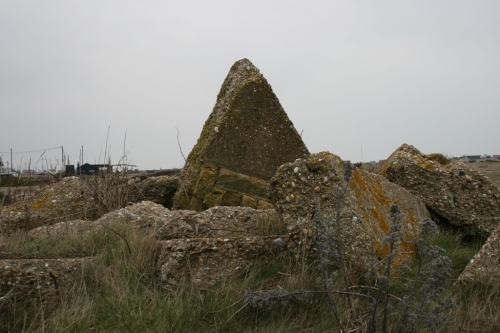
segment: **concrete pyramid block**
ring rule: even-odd
[[[257,68],[247,58],[236,62],[231,68],[220,90],[213,110],[206,122],[197,143],[189,155],[181,175],[181,184],[174,200],[174,207],[199,211],[214,206],[248,206],[256,208],[270,206],[266,193],[267,183],[282,164],[310,154],[300,136],[280,104],[270,85]]]

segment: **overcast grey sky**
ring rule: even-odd
[[[9,148],[14,150],[14,166],[25,164],[31,157],[33,166],[43,152],[25,152],[62,146],[75,165],[82,145],[86,162],[103,162],[108,128],[110,153],[114,164],[122,157],[125,133],[129,161],[142,169],[182,167],[183,159],[177,146],[175,126],[179,129],[181,146],[187,157],[215,103],[217,94],[232,64],[243,57],[251,60],[271,84],[282,105],[311,152],[328,151],[355,162],[385,159],[402,143],[412,144],[425,153],[439,152],[453,156],[468,154],[500,154],[500,1],[461,0],[379,1],[272,1],[222,1],[32,0],[0,0],[0,152],[4,160],[10,160]],[[61,149],[47,150],[42,159],[60,161]]]

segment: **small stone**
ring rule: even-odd
[[[282,238],[276,238],[275,240],[274,238],[274,243],[279,247],[285,247],[286,245],[286,244]]]

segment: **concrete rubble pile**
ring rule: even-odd
[[[3,208],[0,214],[0,232],[7,234],[18,229],[28,230],[27,235],[34,240],[60,241],[69,237],[81,237],[97,230],[118,224],[142,231],[158,246],[157,266],[161,280],[167,286],[175,286],[186,280],[202,286],[210,286],[249,272],[253,267],[285,258],[314,267],[321,250],[315,240],[334,239],[326,259],[334,265],[339,263],[339,227],[345,258],[350,266],[365,271],[371,270],[390,253],[387,239],[396,232],[402,236],[396,243],[394,268],[415,256],[414,241],[421,236],[421,222],[435,215],[470,235],[492,236],[460,277],[460,282],[487,281],[499,274],[500,196],[497,188],[484,176],[460,163],[451,163],[441,155],[425,155],[406,143],[393,153],[377,174],[352,166],[329,152],[310,154],[265,78],[249,60],[243,59],[234,64],[222,85],[215,107],[207,120],[197,143],[189,155],[185,166],[179,175],[151,177],[145,180],[132,177],[127,185],[129,205],[101,216],[96,211],[96,203],[91,192],[79,178],[69,177],[43,190],[36,196]],[[13,296],[29,298],[40,297],[55,302],[58,294],[72,289],[89,258],[33,259],[6,258],[3,252],[0,264],[0,300]],[[340,207],[341,224],[337,224],[337,211]]]
[[[152,202],[144,201],[107,214],[95,221],[74,221],[62,222],[52,225],[38,227],[28,232],[31,238],[46,238],[53,241],[85,234],[100,228],[117,224],[127,225],[142,231],[151,236],[161,249],[161,254],[158,263],[164,276],[168,276],[169,283],[175,283],[187,277],[188,272],[180,267],[190,262],[189,277],[204,284],[211,284],[217,281],[216,276],[227,276],[245,272],[260,260],[270,260],[281,248],[273,242],[279,236],[269,236],[283,234],[285,230],[280,218],[274,209],[259,210],[246,207],[214,207],[202,212],[182,210],[174,211]]]

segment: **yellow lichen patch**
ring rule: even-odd
[[[415,156],[416,160],[417,158],[416,164],[420,167],[429,171],[436,171],[439,166],[436,166],[437,162],[430,160],[427,159],[422,156],[418,155],[420,156]]]
[[[415,216],[413,212],[410,210],[408,212],[408,216],[410,220],[414,223],[416,222]]]
[[[415,256],[416,252],[415,244],[404,241],[402,242],[401,242],[400,246],[405,254],[413,256]]]
[[[373,193],[376,200],[381,206],[389,208],[391,203],[391,202],[388,197],[384,194],[381,188],[382,187],[376,187],[372,188],[372,193]]]
[[[380,228],[384,233],[388,233],[389,231],[389,226],[388,224],[383,217],[377,210],[375,207],[371,207],[370,210],[372,217],[378,224]]]
[[[365,191],[368,191],[368,189],[366,185],[364,180],[360,174],[360,169],[356,169],[353,173],[353,181],[355,184],[357,189],[361,189]]]
[[[30,208],[34,210],[38,210],[46,208],[49,203],[51,202],[53,195],[52,196],[50,192],[48,192],[42,197],[41,197],[33,202],[30,207]]]
[[[374,244],[373,244],[376,256],[381,259],[385,258],[390,252],[390,249],[388,245],[384,245],[378,242],[374,242]]]

